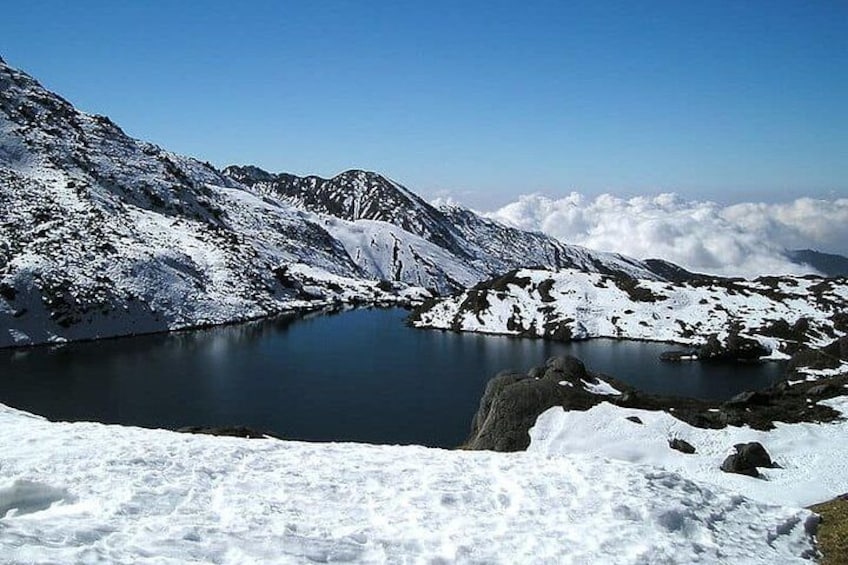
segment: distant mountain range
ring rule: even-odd
[[[837,276],[848,276],[848,258],[843,255],[824,253],[808,249],[802,250],[787,251],[787,256],[792,262],[806,264],[810,266],[826,276],[836,277]]]
[[[249,165],[218,170],[211,165],[129,137],[107,117],[83,113],[24,73],[0,62],[0,347],[133,334],[238,321],[295,309],[343,303],[413,303],[432,295],[457,291],[519,266],[566,268],[664,281],[695,276],[662,260],[643,261],[569,245],[544,235],[510,228],[460,207],[434,207],[401,185],[373,172],[348,171],[330,179],[270,173]]]

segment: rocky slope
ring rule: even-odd
[[[563,340],[609,337],[673,342],[697,347],[691,353],[705,359],[728,360],[769,356],[780,359],[804,346],[820,347],[848,333],[848,282],[845,278],[797,277],[762,277],[754,280],[702,278],[679,282],[639,280],[626,277],[566,269],[561,271],[522,269],[480,284],[458,295],[430,301],[415,312],[409,321],[417,327],[435,328],[526,336]]]
[[[567,246],[549,238],[500,226],[468,211],[436,209],[396,183],[373,173],[350,171],[328,180],[269,174],[252,167],[231,167],[224,173],[205,163],[165,151],[156,145],[131,138],[106,117],[83,113],[26,74],[0,61],[0,347],[158,331],[243,320],[288,310],[342,302],[411,303],[433,292],[442,293],[466,287],[503,270],[523,265],[570,266],[663,280],[665,271],[642,262]]]
[[[555,357],[527,372],[502,372],[489,381],[472,424],[465,448],[501,451],[525,450],[530,444],[530,430],[542,413],[553,407],[559,407],[567,411],[585,411],[604,403],[610,403],[619,408],[666,412],[672,417],[697,428],[720,429],[730,426],[766,430],[775,429],[775,423],[828,422],[843,418],[838,412],[818,402],[845,396],[848,385],[848,338],[843,337],[822,348],[811,349],[795,355],[787,368],[785,379],[766,389],[744,392],[724,402],[663,396],[640,392],[614,377],[591,372],[575,357]]]

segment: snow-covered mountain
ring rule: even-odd
[[[355,300],[409,302],[409,292],[382,283],[360,270],[339,240],[288,204],[248,191],[209,165],[162,150],[158,146],[130,138],[107,118],[78,111],[67,101],[48,91],[30,77],[0,61],[0,346],[137,333],[235,321],[301,307]]]
[[[436,209],[405,187],[376,173],[359,170],[348,170],[330,179],[313,176],[299,177],[288,173],[272,174],[253,166],[229,166],[222,172],[231,178],[268,194],[279,197],[303,209],[349,221],[372,220],[390,223],[406,231],[417,235],[465,259],[462,247],[455,231]]]
[[[565,340],[610,337],[672,342],[700,347],[699,355],[703,358],[783,356],[803,346],[823,346],[848,333],[848,279],[842,278],[830,279],[812,276],[796,277],[762,277],[754,280],[701,278],[678,282],[642,280],[570,269],[557,271],[522,269],[480,284],[460,294],[429,302],[413,315],[413,325],[421,327],[540,337]]]
[[[329,216],[335,219],[323,226],[344,242],[347,228],[339,231],[337,219],[356,223],[360,236],[353,245],[346,246],[359,266],[382,277],[427,286],[425,279],[416,277],[411,267],[423,265],[429,277],[443,283],[435,288],[440,292],[457,290],[519,266],[544,266],[552,269],[575,268],[596,272],[623,274],[654,280],[665,280],[671,271],[687,277],[696,276],[680,268],[658,260],[640,261],[616,254],[592,251],[582,247],[565,244],[541,233],[523,231],[483,217],[468,209],[452,205],[434,207],[401,185],[374,172],[350,170],[329,179],[269,173],[253,166],[230,166],[223,172],[234,181],[242,183],[263,194],[284,199],[298,208],[325,218]],[[427,250],[417,238],[408,243],[398,236],[398,229],[387,233],[389,224],[436,246],[439,260],[431,261],[434,250]],[[410,272],[412,279],[393,276],[398,273]]]
[[[236,321],[298,308],[353,301],[409,303],[427,296],[426,288],[441,293],[464,288],[503,271],[521,266],[572,267],[664,280],[668,270],[652,264],[566,245],[542,235],[508,228],[460,208],[434,208],[402,186],[374,173],[350,171],[328,180],[269,174],[254,167],[232,167],[223,172],[206,163],[171,153],[155,145],[131,138],[106,117],[84,113],[22,72],[0,61],[0,347],[158,331]]]

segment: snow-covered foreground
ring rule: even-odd
[[[830,423],[802,423],[790,424],[775,422],[775,430],[760,431],[745,427],[728,427],[716,430],[693,427],[663,412],[623,408],[604,402],[584,412],[552,408],[540,415],[530,432],[531,438],[530,452],[555,456],[562,454],[575,454],[605,457],[620,461],[658,466],[700,483],[733,490],[760,502],[790,506],[806,506],[825,501],[848,492],[848,420],[840,420]],[[721,472],[719,468],[726,456],[733,452],[734,443],[761,442],[781,468],[759,470],[766,480]],[[668,448],[668,438],[680,438],[692,444],[697,450],[695,454],[688,455]],[[848,416],[848,395],[819,402]],[[637,416],[643,424],[626,420],[630,416]]]
[[[508,454],[352,444],[319,444],[185,435],[171,432],[87,423],[55,423],[0,405],[0,517],[0,562],[48,562],[181,563],[189,561],[223,563],[333,561],[377,562],[736,563],[792,563],[812,549],[804,527],[809,511],[755,502],[723,488],[707,487],[660,468],[580,455],[556,455],[534,452]]]

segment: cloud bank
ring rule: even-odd
[[[749,277],[766,274],[799,274],[816,272],[811,268],[793,263],[783,255],[786,249],[811,248],[826,252],[845,254],[848,249],[848,199],[822,200],[803,198],[786,203],[744,203],[722,206],[713,202],[689,201],[673,194],[623,199],[607,194],[591,199],[573,191],[569,196],[556,200],[536,194],[523,196],[517,201],[484,215],[519,228],[544,232],[567,243],[582,245],[597,250],[617,252],[639,258],[663,258],[695,271],[720,275]]]

